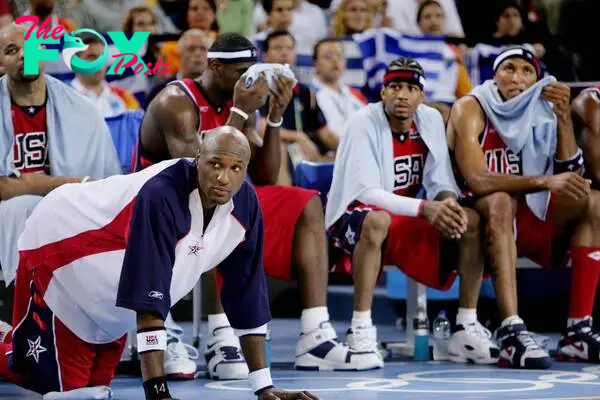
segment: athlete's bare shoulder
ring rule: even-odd
[[[460,137],[464,138],[472,136],[478,137],[484,128],[485,124],[485,115],[478,101],[472,96],[463,96],[455,102],[451,110],[447,128],[447,136],[450,147],[454,148],[455,141]]]

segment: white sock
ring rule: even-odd
[[[522,324],[525,322],[517,315],[513,315],[506,318],[502,321],[501,326],[504,326],[518,324]]]
[[[456,324],[466,326],[470,324],[473,324],[477,322],[477,309],[473,309],[463,308],[459,307],[458,312],[456,318]]]
[[[323,307],[315,307],[302,310],[301,319],[301,325],[302,333],[308,333],[318,328],[321,323],[329,320],[329,316],[327,307],[321,306]]]
[[[355,311],[357,310],[353,311],[353,315],[351,323],[351,328],[364,327],[371,327],[372,325],[371,312],[370,310],[366,311]]]
[[[218,314],[208,315],[208,328],[211,333],[217,328],[230,326],[230,324],[227,317],[225,313],[221,313],[223,314]]]
[[[567,327],[569,328],[586,319],[586,318],[590,318],[592,316],[586,316],[582,318],[568,318]]]

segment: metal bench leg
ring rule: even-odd
[[[193,346],[199,349],[201,341],[201,333],[200,333],[202,318],[202,292],[201,290],[202,280],[199,280],[195,286],[192,293],[193,299]]]

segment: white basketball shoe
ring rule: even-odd
[[[465,325],[457,325],[455,331],[449,341],[448,347],[449,357],[451,361],[459,363],[492,364],[497,364],[500,351],[497,344],[493,341],[491,332],[478,322]]]
[[[204,356],[207,367],[207,374],[211,379],[218,380],[240,380],[248,378],[249,370],[246,362],[242,354],[241,345],[239,340],[232,327],[228,326],[215,328],[210,334],[204,349]]]

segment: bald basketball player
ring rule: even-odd
[[[560,338],[557,354],[558,359],[600,362],[600,336],[591,318],[600,270],[600,192],[590,189],[590,181],[582,177],[583,154],[576,144],[571,118],[569,87],[550,77],[542,78],[539,61],[535,55],[523,48],[509,48],[501,53],[494,62],[494,77],[457,102],[452,110],[447,130],[449,146],[454,150],[463,191],[472,201],[485,223],[484,233],[494,278],[502,324],[497,333],[501,349],[499,363],[507,367],[543,369],[552,366],[548,353],[537,344],[518,313],[515,269],[517,256],[527,257],[546,268],[566,266],[569,253],[572,261],[571,290],[567,325]]]
[[[250,147],[243,134],[233,127],[221,127],[206,133],[195,158],[167,160],[137,173],[88,183],[63,185],[44,198],[31,215],[19,243],[20,260],[15,294],[13,342],[0,351],[0,376],[42,394],[50,392],[71,392],[69,398],[111,398],[108,387],[113,378],[125,344],[125,334],[137,326],[137,342],[146,400],[172,399],[163,369],[163,358],[167,343],[164,321],[172,305],[189,292],[204,273],[219,264],[223,278],[223,305],[239,336],[251,370],[249,382],[258,399],[317,399],[308,392],[287,392],[274,387],[266,363],[264,339],[270,315],[262,260],[263,238],[262,215],[254,189],[244,180],[250,156]]]
[[[322,205],[317,192],[300,188],[273,186],[277,180],[281,158],[279,130],[283,119],[283,113],[292,96],[292,81],[284,77],[275,77],[276,87],[270,91],[263,77],[248,89],[240,78],[247,69],[256,62],[256,50],[252,43],[238,34],[228,33],[220,36],[208,51],[209,66],[200,79],[175,81],[160,93],[150,105],[142,125],[136,159],[138,169],[166,159],[194,154],[198,144],[198,133],[216,126],[228,124],[244,130],[252,142],[256,141],[251,134],[255,125],[252,117],[256,109],[264,105],[269,93],[267,124],[261,147],[253,146],[253,158],[248,166],[249,176],[255,186],[265,220],[265,272],[269,276],[285,280],[298,279],[304,309],[302,313],[302,330],[296,350],[296,368],[309,370],[361,369],[361,354],[354,353],[338,342],[336,333],[330,323],[326,303],[328,276],[328,262]],[[249,371],[241,354],[239,343],[223,311],[218,295],[209,300],[209,315],[208,320],[210,335],[206,343],[205,356],[209,376],[214,379],[245,379]]]

